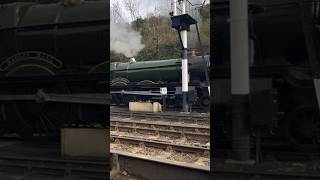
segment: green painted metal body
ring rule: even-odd
[[[179,74],[179,69],[177,65],[179,61],[178,59],[171,59],[173,60],[151,61],[140,62],[130,63],[123,63],[119,62],[111,63],[110,68],[110,69],[112,73],[111,78],[113,79],[117,77],[122,77],[134,82],[139,81],[145,80],[158,81],[173,81],[178,78]]]
[[[33,51],[44,52],[58,59],[63,62],[63,68],[75,71],[80,71],[80,69],[88,69],[107,60],[107,42],[109,38],[108,30],[109,12],[108,14],[109,2],[105,0],[99,1],[84,1],[81,5],[66,6],[62,3],[41,4],[31,3],[25,3],[21,2],[1,5],[0,10],[0,62],[20,52]]]
[[[146,80],[154,82],[179,82],[181,78],[181,59],[170,59],[168,60],[145,61],[141,62],[127,63],[115,62],[110,64],[111,79],[121,78],[125,78],[131,82],[141,82]],[[204,68],[203,63],[202,57],[196,56],[188,58],[189,62],[190,80],[197,80],[201,81],[205,80]],[[205,56],[206,64],[209,60],[209,56]]]

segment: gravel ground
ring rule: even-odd
[[[110,145],[110,149],[111,149],[132,153],[139,155],[143,155],[143,156],[155,159],[168,160],[182,162],[188,163],[200,166],[209,166],[210,162],[209,155],[208,156],[191,153],[186,153],[176,152],[169,149],[165,150],[154,148],[146,147],[142,147],[128,144],[112,143]]]
[[[123,143],[115,142],[110,144],[110,149],[122,151],[139,155],[156,159],[167,160],[182,162],[188,163],[200,166],[206,166],[206,167],[210,165],[210,159],[209,155],[203,155],[192,153],[188,153],[176,152],[171,149],[166,149],[166,150],[136,145],[127,144]],[[211,147],[209,142],[202,143],[192,140],[172,138],[167,136],[157,136],[150,134],[150,135],[135,133],[127,132],[111,131],[110,134],[114,134],[122,136],[126,136],[143,138],[147,139],[164,141],[169,142],[176,144],[187,145],[199,145]],[[121,118],[128,120],[136,118]],[[112,118],[119,119],[119,117],[110,117]]]

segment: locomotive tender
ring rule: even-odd
[[[108,30],[109,12],[109,3],[105,0],[98,1],[84,1],[79,4],[72,5],[61,2],[47,4],[20,2],[0,5],[0,95],[8,96],[5,101],[0,101],[1,112],[0,121],[0,128],[3,132],[9,130],[28,138],[41,136],[50,137],[56,136],[63,125],[75,125],[96,123],[101,124],[106,124],[105,107],[81,104],[49,102],[41,103],[24,99],[15,100],[15,98],[34,94],[41,90],[41,92],[68,95],[76,94],[107,93],[109,63],[107,59],[107,45],[109,37]]]
[[[253,138],[260,134],[264,138],[280,140],[294,148],[303,151],[318,151],[320,147],[320,126],[319,103],[316,93],[320,89],[317,82],[319,78],[320,48],[319,44],[320,40],[320,2],[316,0],[249,0],[249,17],[250,81],[250,118],[248,119]],[[211,74],[213,93],[213,99],[215,106],[214,135],[218,146],[230,146],[231,134],[231,106],[230,67],[230,41],[229,0],[215,0],[212,5],[214,17],[213,36],[213,52],[214,59]]]

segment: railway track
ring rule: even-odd
[[[156,120],[166,122],[186,123],[193,124],[205,125],[210,126],[210,113],[193,113],[187,114],[183,113],[171,112],[156,113],[142,112],[131,112],[124,110],[119,110],[111,109],[109,114],[113,117],[122,117],[133,118],[138,119],[136,118],[143,119]]]
[[[176,139],[184,139],[190,141],[198,142],[206,144],[210,141],[210,128],[209,126],[193,124],[183,124],[174,122],[170,122],[154,121],[124,119],[116,118],[111,118],[110,122],[111,131],[119,132],[123,132],[136,133],[147,135],[161,136],[170,137]]]
[[[45,158],[34,158],[26,157],[18,156],[20,157],[10,156],[0,156],[0,172],[9,173],[9,172],[25,176],[34,175],[48,177],[46,176],[62,177],[66,179],[91,179],[100,180],[108,178],[108,173],[109,161],[97,161],[75,160],[68,160],[70,159],[61,160]]]
[[[126,171],[135,176],[150,179],[164,180],[165,179],[184,179],[188,180],[197,179],[209,179],[210,147],[210,115],[198,113],[186,114],[171,112],[158,113],[132,112],[112,109],[110,112],[110,139],[112,146],[110,152],[118,156],[119,162],[121,169]],[[157,173],[161,171],[161,174]]]
[[[131,118],[136,117],[135,114],[141,115],[141,113],[134,113],[133,117],[131,112],[129,113],[130,117],[128,118],[123,118],[123,114],[121,114],[121,117],[116,117],[112,116],[110,120],[111,124],[111,135],[110,133],[111,142],[120,143],[130,144],[142,146],[151,147],[161,149],[171,149],[178,152],[184,152],[202,154],[209,154],[210,150],[210,128],[208,125],[188,123],[183,123],[175,121],[171,121],[173,114],[169,116],[162,117],[162,114],[153,114],[147,115],[145,119],[135,118]],[[196,119],[199,117],[204,117],[208,118],[208,116],[203,116],[192,116],[190,117]],[[157,117],[161,116],[161,119],[152,119],[156,116]],[[169,117],[169,121],[167,118],[164,117]],[[183,115],[184,119],[186,117]]]
[[[213,171],[212,178],[219,180],[239,180],[237,179],[244,180],[250,179],[261,180],[295,180],[299,179],[307,180],[320,179],[319,169],[313,167],[309,168],[305,168],[313,165],[309,165],[296,162],[294,163],[269,162],[261,164],[256,164],[252,165],[243,163],[243,164],[219,162],[218,160],[214,160],[213,167],[212,166]]]
[[[61,157],[61,153],[60,144],[56,142],[38,141],[25,141],[12,134],[5,137],[0,138],[0,179],[8,176],[16,177],[13,179],[66,179],[73,180],[78,179],[99,180],[108,179],[110,164],[107,158],[98,158],[90,157],[86,158],[66,157]]]
[[[149,147],[161,149],[166,150],[173,150],[177,152],[196,153],[196,154],[205,155],[209,156],[210,151],[210,147],[205,145],[197,144],[192,144],[178,143],[171,141],[167,140],[153,139],[143,137],[119,135],[111,133],[110,136],[111,142],[118,143],[136,145],[144,147]]]
[[[320,159],[319,153],[294,152],[294,151],[287,149],[265,149],[263,150],[259,162],[257,161],[255,152],[253,148],[251,159],[256,161],[254,163],[249,161],[247,162],[241,162],[233,161],[229,159],[231,157],[232,151],[231,149],[215,149],[213,153],[216,155],[213,160],[213,165],[212,169],[214,170],[213,175],[214,179],[231,180],[245,180],[249,179],[262,180],[283,180],[281,179],[289,180],[304,179],[302,180],[316,179],[320,179],[320,163],[319,159]]]
[[[308,180],[318,180],[320,177],[318,174],[313,174],[293,173],[283,173],[267,172],[247,171],[221,171],[218,170],[214,171],[212,176],[214,179],[221,180],[246,180],[250,179],[261,180]]]
[[[262,142],[260,151],[256,152],[256,148],[254,142],[251,147],[251,158],[256,160],[258,155],[259,157],[259,161],[263,162],[266,161],[272,160],[288,162],[301,161],[312,161],[316,160],[319,161],[320,159],[320,153],[318,152],[302,152],[291,148],[290,144],[283,142],[284,143],[277,142],[271,143],[273,142],[269,142],[267,143],[263,143]],[[215,158],[222,159],[226,159],[232,156],[232,149],[231,147],[227,148],[227,147],[223,148],[217,147],[217,144],[213,152],[215,154]]]

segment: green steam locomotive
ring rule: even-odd
[[[119,105],[122,104],[127,104],[131,101],[159,101],[161,104],[163,99],[159,94],[159,88],[167,88],[168,93],[166,97],[166,107],[177,107],[181,106],[181,59],[169,59],[167,60],[146,61],[138,62],[130,62],[126,63],[118,62],[114,62],[110,64],[110,75],[111,85],[112,103]],[[204,56],[204,59],[200,56],[191,56],[188,58],[189,68],[189,104],[204,110],[208,111],[210,104],[209,88],[205,73],[209,73],[210,61],[210,56]]]

